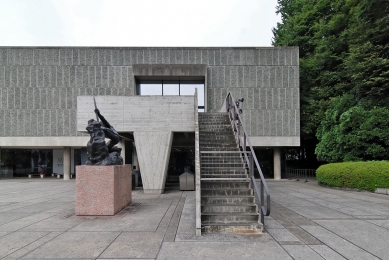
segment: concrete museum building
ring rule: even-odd
[[[298,47],[118,47],[0,47],[0,145],[1,159],[0,178],[25,177],[31,173],[47,175],[60,174],[67,180],[75,171],[75,165],[86,164],[86,144],[90,138],[85,129],[88,120],[95,118],[93,96],[101,113],[123,138],[119,144],[125,162],[140,170],[145,192],[162,193],[168,183],[177,181],[177,176],[187,169],[194,173],[195,162],[195,142],[196,114],[223,112],[225,99],[230,91],[236,99],[244,98],[244,102],[240,103],[241,115],[252,145],[258,151],[261,162],[261,152],[270,154],[270,158],[263,158],[264,172],[269,169],[268,175],[277,179],[281,176],[281,147],[300,146],[299,71]]]

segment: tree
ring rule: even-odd
[[[317,133],[319,128],[334,131],[336,125],[340,128],[340,118],[331,121],[327,118],[328,114],[333,114],[341,115],[353,106],[357,106],[365,111],[364,116],[368,116],[375,105],[377,109],[389,105],[389,63],[388,59],[389,51],[389,1],[385,0],[319,0],[315,1],[303,0],[278,0],[277,13],[281,15],[281,21],[273,31],[273,46],[289,46],[294,45],[300,47],[300,80],[302,148],[307,152],[307,158],[314,156],[315,145],[321,146],[315,151],[320,151],[319,159],[332,160],[333,154],[325,156],[323,148],[327,146],[337,146],[336,140],[328,140],[320,145],[317,137],[320,137],[320,143],[327,139],[325,133]],[[332,99],[348,94],[353,96],[353,102],[346,104],[344,108],[337,107]],[[348,100],[350,96],[345,96],[343,100]],[[351,120],[358,119],[351,116]],[[329,126],[325,124],[334,124]]]
[[[316,148],[316,153],[319,159],[328,162],[355,161],[368,160],[380,160],[388,158],[389,154],[389,109],[382,107],[375,107],[369,109],[357,104],[354,96],[347,94],[333,99],[332,98],[324,119],[317,132],[317,136],[320,141]]]

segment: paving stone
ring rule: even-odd
[[[70,229],[84,221],[86,220],[82,219],[73,219],[59,218],[55,215],[54,217],[46,219],[43,220],[24,228],[20,231],[66,231]]]
[[[105,250],[101,256],[101,258],[155,258],[160,248],[163,238],[164,234],[160,233],[146,232],[122,232],[109,247]]]
[[[367,221],[382,227],[388,229],[389,229],[389,218],[382,220],[367,220]]]
[[[306,245],[283,245],[282,247],[294,258],[292,259],[300,260],[298,259],[305,260],[307,259],[312,260],[323,260],[323,258],[317,253],[308,246]]]
[[[376,257],[368,252],[350,242],[320,226],[303,226],[301,227],[331,248],[341,255],[348,259],[358,259],[362,260],[369,259],[380,259]]]
[[[350,216],[331,209],[317,206],[313,207],[291,207],[291,209],[305,217],[309,219],[321,219],[330,218],[328,219],[335,218],[350,218]]]
[[[38,213],[33,215],[31,215],[11,222],[5,223],[7,224],[0,225],[0,231],[16,231],[33,224],[56,215],[56,213]]]
[[[221,259],[225,260],[232,259],[234,260],[239,259],[255,259],[259,260],[264,259],[274,259],[274,256],[277,256],[277,259],[292,259],[282,248],[281,246],[274,242],[257,243],[255,242],[243,242],[239,243],[235,242],[199,242],[195,243],[191,242],[164,242],[156,259],[164,260],[165,259],[173,260],[178,259]]]
[[[272,235],[275,240],[278,241],[300,241],[299,239],[288,230],[286,229],[267,229],[266,231],[271,235]]]
[[[61,232],[51,232],[37,240],[30,244],[29,244],[26,246],[5,257],[4,259],[19,259],[21,258],[25,255],[29,253],[37,248],[42,245],[46,243],[59,235],[63,233]]]
[[[24,258],[95,258],[99,257],[102,252],[116,239],[120,232],[66,232],[46,243],[30,253],[24,256]]]
[[[25,212],[17,212],[19,213],[11,212],[1,212],[0,215],[0,225],[2,225],[6,223],[11,222],[15,220],[17,220],[28,216],[32,214]]]
[[[288,231],[289,231],[294,235],[302,242],[305,244],[310,245],[320,245],[323,243],[321,242],[307,232],[299,227],[295,227],[293,228],[289,228]]]
[[[274,220],[268,219],[270,220],[265,220],[265,223],[264,228],[267,229],[274,229],[285,228],[282,225],[275,220]]]
[[[321,221],[316,221],[317,223],[341,237],[347,240],[365,250],[383,259],[389,256],[389,249],[388,245],[389,237],[389,232],[384,228],[362,220],[319,220]],[[356,235],[356,230],[358,231]]]
[[[347,259],[342,256],[327,246],[325,245],[310,245],[311,248],[321,256],[325,259],[332,260],[338,260]]]
[[[4,257],[18,250],[35,241],[48,234],[50,232],[14,232],[1,237],[0,238],[0,258]]]

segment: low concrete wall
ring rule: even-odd
[[[131,165],[98,166],[77,166],[76,193],[76,215],[114,215],[132,202],[131,169]]]
[[[100,96],[95,96],[97,106],[102,114],[115,129],[119,132],[150,131],[195,132],[193,108],[194,109],[194,96]],[[93,96],[79,96],[77,99],[77,131],[86,132],[86,126],[89,119],[96,119]]]

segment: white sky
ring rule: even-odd
[[[275,15],[277,0],[0,0],[0,46],[271,46],[272,34],[271,30],[280,20],[280,16]]]

